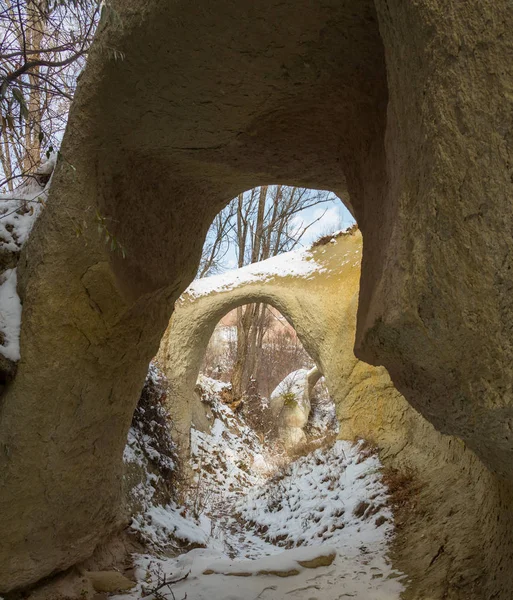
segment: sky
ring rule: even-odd
[[[316,240],[322,236],[336,231],[345,229],[354,224],[355,220],[339,198],[334,195],[334,200],[308,208],[298,213],[294,218],[294,224],[300,230],[311,223],[313,223],[309,228],[296,248],[304,248],[308,247]],[[234,246],[229,248],[228,252],[223,261],[225,267],[224,271],[232,270],[237,268],[237,260]]]
[[[302,227],[317,220],[307,231],[301,242],[302,247],[307,247],[318,238],[326,234],[349,227],[355,223],[354,219],[340,199],[337,196],[335,200],[322,205],[312,207],[301,212],[294,218],[298,227]]]

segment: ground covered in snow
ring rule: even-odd
[[[351,598],[363,600],[398,600],[403,588],[403,576],[393,569],[387,557],[387,547],[393,531],[393,521],[381,475],[379,459],[362,443],[356,445],[341,441],[300,458],[287,466],[273,467],[269,450],[243,421],[219,400],[222,384],[203,382],[209,393],[212,410],[212,430],[210,434],[194,431],[191,438],[193,467],[196,473],[189,491],[188,507],[171,503],[166,506],[157,506],[150,502],[134,520],[131,527],[141,532],[141,522],[155,542],[151,554],[134,556],[138,586],[116,600],[135,600],[142,597],[199,600],[279,600],[286,598],[305,600]],[[170,541],[177,537],[190,542],[191,549],[176,556],[176,545],[170,543],[175,555],[170,558],[163,541],[167,536]],[[134,440],[127,454],[127,460],[134,460]],[[184,579],[173,584],[167,582]]]

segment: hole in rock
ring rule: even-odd
[[[229,597],[256,598],[271,586],[279,598],[290,592],[297,598],[310,598],[308,581],[314,576],[320,591],[335,592],[329,580],[333,573],[344,582],[346,593],[364,598],[378,591],[399,599],[402,575],[385,560],[393,518],[375,449],[371,443],[340,438],[335,397],[343,397],[345,381],[354,369],[354,313],[343,327],[335,327],[336,319],[356,306],[362,238],[338,198],[329,193],[282,186],[266,186],[247,191],[231,201],[215,219],[207,235],[197,278],[179,299],[145,387],[161,388],[163,408],[168,411],[176,451],[173,496],[167,506],[156,506],[152,499],[136,521],[136,530],[157,552],[165,552],[170,542],[179,547],[180,556],[156,564],[147,559],[140,561],[149,581],[159,584],[172,574],[196,573],[191,581],[176,583],[175,597],[220,598]],[[347,361],[345,375],[337,371],[337,361]],[[238,583],[241,575],[251,576],[242,590]],[[151,457],[156,449],[144,449],[143,454]]]

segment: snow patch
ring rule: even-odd
[[[26,181],[15,190],[5,194],[0,194],[0,252],[3,266],[12,266],[16,264],[18,254],[28,238],[34,224],[46,200],[57,155],[53,154],[49,159],[42,164],[33,176],[28,177]],[[8,359],[14,362],[20,360],[20,351],[19,338],[20,334],[22,306],[16,290],[17,282],[16,267],[4,271],[0,277],[0,353]],[[40,179],[49,177],[45,185],[41,184]]]
[[[344,441],[338,441],[328,450],[318,450],[292,463],[285,472],[261,488],[252,490],[236,504],[235,509],[244,520],[263,534],[266,540],[279,546],[335,544],[346,552],[354,553],[361,544],[371,545],[374,550],[378,548],[385,549],[387,540],[392,531],[392,513],[388,507],[386,487],[381,483],[380,462],[376,455],[363,458],[358,447]]]
[[[284,253],[266,260],[248,265],[241,268],[217,275],[196,280],[183,293],[191,298],[195,298],[215,292],[220,292],[230,290],[244,284],[255,282],[265,282],[277,276],[296,276],[306,278],[316,272],[321,272],[326,269],[315,261],[314,255],[308,250],[301,250]]]
[[[288,374],[278,385],[271,394],[271,399],[277,398],[286,394],[292,394],[296,400],[300,400],[304,394],[307,382],[309,370],[305,369],[299,369]]]
[[[208,538],[208,529],[210,529],[210,522],[206,517],[196,522],[189,516],[183,507],[178,507],[174,502],[166,506],[151,506],[144,514],[135,516],[131,524],[131,528],[143,535],[145,539],[150,541],[155,547],[164,548],[169,545],[171,540],[178,540],[187,545],[196,545],[204,546]]]
[[[393,519],[388,503],[387,491],[381,480],[380,460],[360,445],[338,440],[331,448],[320,449],[292,463],[267,480],[263,472],[267,449],[242,418],[222,402],[220,394],[228,385],[202,376],[201,386],[205,393],[204,399],[212,409],[213,423],[210,433],[191,431],[191,465],[197,474],[192,492],[193,500],[203,486],[207,493],[195,511],[172,503],[167,506],[148,506],[143,519],[135,518],[132,526],[157,548],[169,548],[169,540],[181,540],[190,545],[200,546],[172,558],[145,554],[134,556],[138,586],[115,600],[155,599],[151,591],[166,581],[188,577],[158,592],[168,598],[203,600],[277,600],[283,598],[337,600],[343,597],[352,597],[362,600],[400,600],[405,576],[393,568],[387,555],[389,541],[393,531]],[[125,451],[132,458],[132,450]]]
[[[187,579],[169,587],[177,599],[190,598],[197,600],[277,600],[283,598],[337,600],[343,597],[353,597],[362,600],[399,600],[404,587],[402,574],[393,569],[387,556],[387,543],[392,531],[392,515],[386,504],[386,490],[381,482],[378,458],[362,451],[360,446],[338,441],[331,449],[317,451],[296,461],[280,476],[241,495],[228,514],[219,513],[216,518],[220,527],[207,540],[208,548],[194,549],[175,558],[160,558],[144,555],[135,556],[137,587],[128,594],[116,597],[117,600],[135,600],[146,595],[151,588],[166,579],[173,580],[187,575]],[[298,561],[312,561],[328,554],[330,558],[314,569],[303,568]],[[276,537],[273,543],[267,540]]]
[[[0,354],[13,361],[18,361],[20,358],[20,346],[19,342],[20,334],[22,309],[20,299],[17,293],[17,270],[14,268],[5,271],[0,277]]]
[[[192,468],[197,474],[198,490],[202,495],[201,503],[210,508],[221,498],[225,501],[230,497],[263,482],[263,474],[271,470],[264,457],[264,449],[260,440],[254,431],[246,425],[242,418],[236,416],[230,408],[221,401],[219,396],[230,384],[214,380],[202,375],[198,381],[207,398],[212,409],[213,421],[209,434],[192,428],[191,433],[191,454]]]
[[[45,185],[40,184],[38,176],[51,176],[55,165],[57,154],[54,153],[41,165],[33,176],[28,177],[26,181],[15,190],[4,194],[0,194],[0,251],[5,251],[17,253],[27,240],[35,222],[41,211],[46,201],[51,181],[51,177]]]
[[[268,575],[277,574],[299,573],[305,567],[303,563],[312,563],[320,559],[328,559],[324,562],[332,562],[338,551],[334,547],[326,546],[321,549],[317,548],[298,548],[270,556],[266,556],[259,559],[249,560],[218,560],[211,563],[203,574],[215,574],[243,576],[264,574]]]

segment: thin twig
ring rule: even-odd
[[[188,571],[185,575],[176,579],[168,581],[164,575],[164,581],[156,586],[156,588],[146,589],[144,595],[142,595],[142,598],[145,598],[157,593],[163,588],[183,581],[187,579],[191,571]]]

